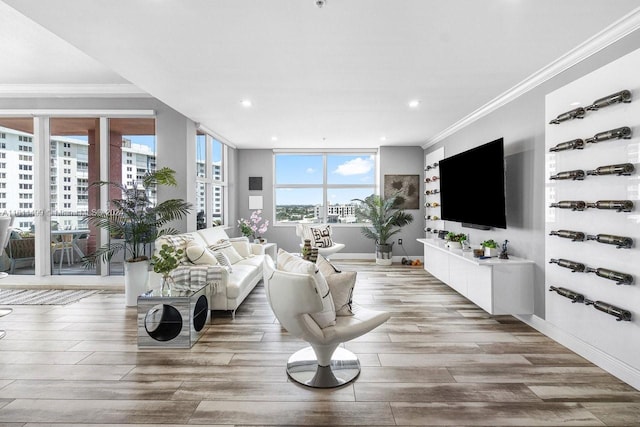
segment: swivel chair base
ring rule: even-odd
[[[315,353],[312,347],[307,347],[293,354],[289,359],[287,365],[287,374],[294,381],[306,386],[316,388],[333,388],[342,386],[356,379],[360,372],[360,364],[355,354],[347,350],[342,347],[338,347],[332,355],[330,366],[319,366],[317,360]]]

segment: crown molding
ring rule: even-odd
[[[640,28],[640,7],[632,11],[584,42],[506,91],[429,139],[421,147],[425,149],[441,141],[476,121],[498,109],[570,68]]]
[[[125,84],[0,84],[0,98],[12,98],[57,97],[75,98],[90,97],[100,97],[104,98],[119,97],[150,97],[150,95],[132,84],[127,83]]]

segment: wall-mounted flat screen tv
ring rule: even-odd
[[[461,222],[463,226],[486,228],[493,227],[506,229],[505,173],[504,149],[503,137],[496,140],[439,161],[441,205],[441,216],[442,220]]]

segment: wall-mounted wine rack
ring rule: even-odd
[[[545,320],[563,333],[567,344],[587,349],[580,354],[599,364],[603,359],[598,355],[605,355],[611,366],[628,366],[637,376],[635,384],[640,384],[640,304],[640,246],[636,243],[640,237],[638,224],[640,196],[640,78],[637,73],[640,63],[640,49],[548,94],[545,100],[546,115],[545,138],[545,257],[550,262],[545,269],[546,290],[545,307]],[[605,312],[620,322],[603,321]],[[596,310],[585,308],[592,305]]]
[[[424,217],[425,221],[424,233],[427,238],[434,238],[442,228],[444,223],[441,219],[440,212],[440,200],[439,161],[444,159],[444,147],[429,153],[425,157],[424,180],[424,203],[425,213]]]
[[[587,299],[584,295],[563,287],[549,286],[549,292],[554,291],[559,295],[571,300],[572,303],[582,303],[588,306],[590,305],[598,310],[613,316],[616,317],[616,321],[631,321],[632,317],[632,313],[630,311],[613,305],[602,301],[594,301]]]

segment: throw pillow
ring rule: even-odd
[[[215,251],[213,252],[217,261],[220,265],[228,267],[229,273],[232,273],[233,269],[232,270],[232,265],[229,259],[225,254],[225,253],[219,251]]]
[[[243,258],[247,258],[253,256],[251,245],[249,241],[248,237],[237,237],[229,239],[232,245],[236,250]]]
[[[189,242],[190,242],[194,239],[190,236],[182,235],[164,235],[159,237],[155,245],[156,250],[159,250],[165,243],[173,247],[177,250],[182,248],[183,252],[181,256],[176,256],[179,264],[183,264],[188,263],[188,258],[186,253],[186,249]]]
[[[352,299],[357,273],[352,271],[344,271],[326,276],[326,280],[330,289],[335,306],[336,314],[340,316],[349,316],[354,314],[352,310]]]
[[[232,245],[230,241],[226,240],[221,243],[220,242],[210,246],[209,247],[214,253],[219,252],[224,253],[229,260],[232,265],[244,259],[237,251]]]
[[[338,269],[329,261],[326,258],[319,254],[317,259],[316,264],[321,273],[326,277],[336,273],[340,273],[340,270]]]
[[[190,242],[186,249],[187,258],[194,264],[199,265],[217,265],[218,263],[213,252],[207,247],[196,242]]]
[[[322,227],[311,227],[313,238],[312,242],[316,247],[323,248],[331,247],[333,244],[331,237],[331,229],[329,225]]]
[[[278,270],[297,273],[308,274],[315,278],[316,288],[322,298],[323,308],[321,312],[310,314],[310,315],[320,328],[323,328],[336,325],[336,313],[333,298],[327,282],[322,273],[316,270],[315,264],[293,255],[279,248],[278,255]]]

